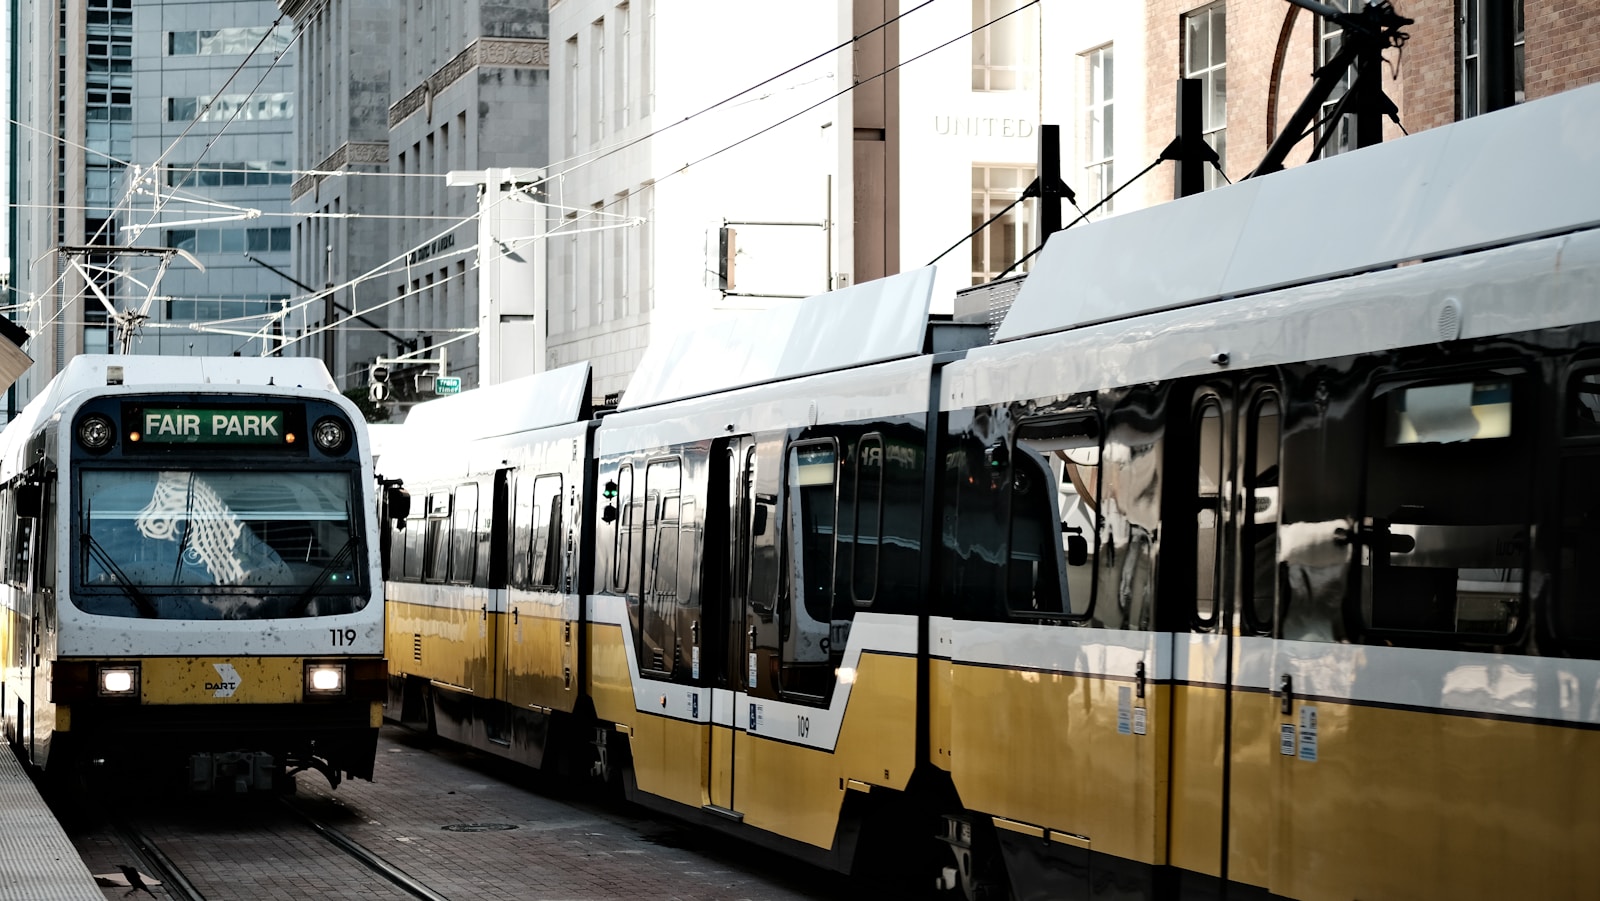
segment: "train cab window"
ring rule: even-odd
[[[561,474],[541,475],[534,483],[531,582],[537,587],[553,589],[559,587],[561,572],[561,540],[563,532],[563,491]]]
[[[630,563],[637,522],[633,493],[633,468],[631,464],[624,464],[618,468],[616,496],[610,501],[616,510],[615,541],[610,578],[611,588],[616,593],[626,593],[630,585]]]
[[[882,525],[883,514],[882,503],[885,465],[884,442],[881,436],[869,436],[860,442],[855,453],[855,478],[853,508],[853,547],[851,571],[851,597],[857,606],[866,607],[871,605],[877,590],[880,546],[883,534]]]
[[[476,528],[479,487],[475,485],[462,485],[456,489],[450,527],[450,564],[449,581],[466,584],[473,580],[477,555],[477,537]]]
[[[427,505],[425,548],[424,580],[430,582],[443,581],[448,575],[451,492],[430,493]]]
[[[1079,417],[1038,419],[1021,422],[1009,461],[1009,539],[1007,544],[1005,597],[1012,615],[1086,616],[1092,605],[1094,567],[1089,564],[1090,545],[1097,533],[1096,515],[1101,431],[1097,418]]]
[[[1379,387],[1373,399],[1363,514],[1356,534],[1363,620],[1382,639],[1402,643],[1500,643],[1522,623],[1528,566],[1533,462],[1531,407],[1518,399],[1530,389],[1531,377],[1497,373],[1468,380],[1393,383]]]
[[[1243,606],[1245,631],[1267,635],[1272,630],[1275,610],[1279,509],[1279,465],[1280,411],[1276,396],[1269,393],[1258,399],[1253,406],[1244,469],[1243,539],[1241,543],[1241,569],[1245,594]]]
[[[1575,374],[1568,383],[1564,437],[1561,451],[1560,472],[1559,554],[1552,629],[1562,650],[1586,657],[1600,658],[1600,440],[1600,371]]]

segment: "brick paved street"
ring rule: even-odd
[[[650,815],[622,803],[597,801],[538,784],[528,771],[426,739],[396,727],[384,727],[375,782],[349,781],[332,791],[319,773],[300,773],[296,804],[443,896],[458,901],[588,901],[648,898],[657,901],[799,901],[848,897],[853,889],[843,878],[710,831]],[[258,801],[237,804],[237,817],[229,815],[232,798],[223,803],[178,804],[141,825],[152,841],[176,860],[210,901],[280,898],[403,897],[392,885],[373,886],[373,877],[305,826],[286,830],[275,805]],[[74,836],[92,873],[112,871],[127,855],[105,836]],[[348,886],[339,886],[341,866],[349,872]],[[106,898],[121,897],[125,889],[107,889]],[[261,828],[271,819],[277,831]]]

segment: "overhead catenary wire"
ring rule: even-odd
[[[281,12],[256,44],[209,99],[206,104],[162,152],[151,166],[152,171],[157,171],[162,163],[189,134],[197,123],[201,122],[231,84],[248,65],[287,16],[288,12]],[[86,241],[87,245],[97,245],[119,212],[124,208],[133,192],[129,192],[119,199],[107,213],[95,233]],[[246,97],[254,96],[265,79],[281,60],[302,33],[296,28],[289,44],[276,54],[267,69]],[[87,291],[87,287],[61,305],[54,315],[39,326],[40,330],[49,326],[72,304],[83,300]],[[196,164],[215,144],[217,139],[238,116],[241,106],[222,125],[196,158]],[[42,291],[38,293],[41,298],[53,294],[71,269],[63,268],[61,273]],[[107,253],[114,252],[114,248],[108,248]]]
[[[915,56],[886,68],[880,72],[862,79],[803,110],[730,143],[719,149],[703,156],[693,162],[677,168],[654,180],[656,183],[716,157],[785,124],[806,113],[859,87],[870,83],[888,74],[968,37],[995,23],[1038,4],[1041,0],[1033,0]],[[629,146],[682,124],[747,94],[785,75],[841,49],[930,4],[932,0],[927,1],[835,46],[827,51],[781,72],[702,110],[662,127],[627,144],[612,147],[563,171],[547,175],[545,181],[562,176],[584,165],[624,149]],[[642,220],[635,217],[618,217],[608,209],[618,202],[614,200],[599,207],[574,208],[570,211],[581,214],[553,226],[545,237],[566,236],[579,231],[573,227],[580,222],[598,215],[617,217],[617,223],[609,225],[586,227],[580,231],[633,225]],[[384,277],[399,271],[394,265],[412,251],[373,267],[367,272],[348,279],[344,283],[307,296],[298,304],[279,314],[279,319],[286,318],[288,313],[300,310],[331,292],[348,289],[372,279]],[[327,172],[320,170],[294,170],[311,174],[345,177],[351,176],[374,177],[444,177],[439,174],[352,172],[345,170]],[[380,305],[352,312],[352,316],[326,323],[294,340],[298,341],[332,328],[347,327],[354,315],[380,309],[409,296],[407,292]],[[416,245],[421,247],[468,222],[479,218],[477,211]],[[378,218],[380,214],[319,214],[331,218]],[[449,221],[455,217],[382,216],[382,218],[401,218],[410,219],[427,218]],[[189,172],[199,171],[198,160],[190,167]],[[271,215],[305,216],[309,214],[262,214]],[[162,160],[172,151],[170,146],[168,152],[163,154]]]
[[[694,166],[699,165],[779,127],[849,92],[873,82],[912,63],[916,62],[971,36],[1011,16],[1022,12],[1039,4],[1042,0],[1031,0],[1013,9],[977,26],[908,59],[897,63],[875,74],[862,79],[807,108],[767,126],[704,156],[693,162],[677,168],[653,180],[657,184]],[[575,225],[579,221],[596,213],[602,213],[617,204],[619,200],[614,199],[597,207],[581,208],[572,208],[573,212],[581,214],[568,221]],[[543,237],[547,239],[558,236],[566,237],[572,233],[564,222],[549,229]],[[554,179],[559,179],[573,170],[548,173],[536,184],[543,185]],[[360,312],[367,312],[387,306],[400,298],[394,298],[386,301],[378,306]],[[351,286],[365,280],[368,276],[364,274],[345,283]],[[926,2],[895,18],[901,18],[906,14],[927,6]],[[391,264],[386,262],[370,271],[375,273]],[[751,88],[733,95],[729,99],[744,95],[755,88]],[[833,52],[853,42],[854,37],[851,42],[842,43],[829,52]],[[331,323],[317,332],[335,327],[338,323]],[[706,109],[716,108],[720,103]],[[650,134],[659,134],[661,129]],[[763,84],[773,80],[768,78]]]

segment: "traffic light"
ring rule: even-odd
[[[388,399],[390,393],[388,384],[389,372],[388,367],[380,363],[373,363],[369,368],[369,401],[376,403]]]

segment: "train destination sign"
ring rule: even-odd
[[[231,443],[280,444],[287,441],[283,410],[261,409],[239,410],[188,408],[181,409],[147,408],[140,415],[137,426],[140,440],[151,443]]]

